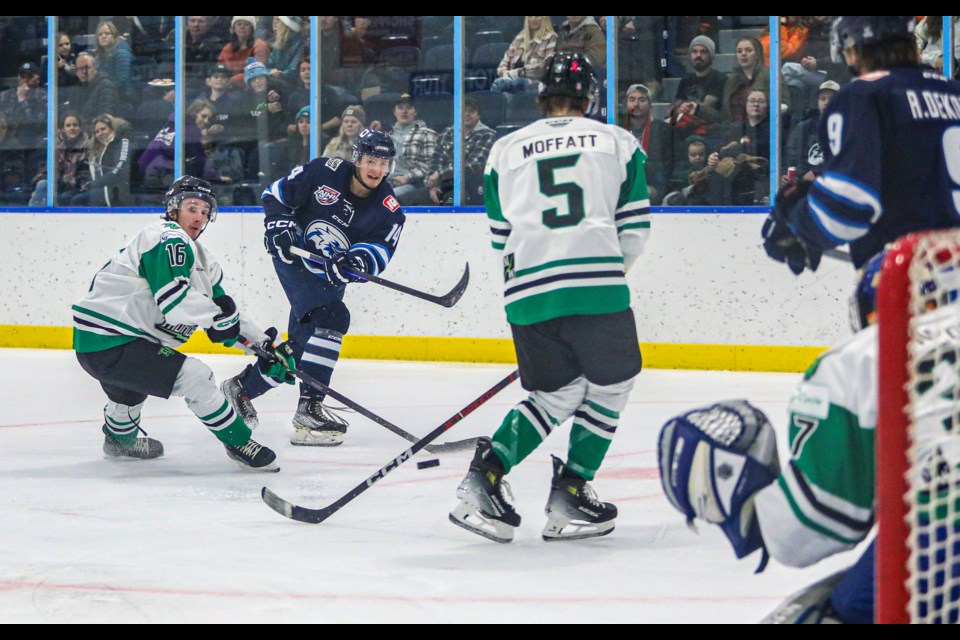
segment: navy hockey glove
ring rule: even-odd
[[[794,275],[799,275],[807,268],[814,272],[818,268],[822,253],[820,249],[804,242],[795,234],[789,224],[789,212],[805,199],[811,182],[791,182],[780,190],[777,194],[774,207],[764,224],[762,230],[765,251],[769,257],[778,262],[786,263]]]
[[[269,378],[279,383],[294,384],[296,379],[296,365],[292,347],[288,341],[275,346],[274,344],[278,337],[278,330],[272,327],[264,331],[269,338],[260,345],[268,353],[270,357],[258,356],[258,368],[264,378]]]
[[[265,225],[264,244],[267,251],[272,257],[288,264],[293,264],[294,258],[290,251],[292,247],[299,246],[299,239],[295,220],[291,217],[284,216],[280,217],[269,217],[265,219]]]
[[[230,296],[223,295],[213,300],[220,308],[221,312],[214,317],[213,324],[206,331],[208,338],[215,343],[220,343],[227,347],[232,347],[237,341],[240,334],[239,314],[236,305]]]
[[[350,251],[346,251],[335,254],[329,261],[326,271],[327,275],[331,282],[339,286],[344,286],[348,283],[362,283],[368,281],[361,275],[368,271],[363,259],[359,254]]]

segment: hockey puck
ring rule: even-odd
[[[439,459],[433,459],[429,460],[422,461],[417,463],[417,468],[421,470],[425,469],[439,466],[440,462]]]

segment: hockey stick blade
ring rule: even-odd
[[[302,381],[334,399],[367,418],[410,442],[414,443],[418,441],[417,437],[385,419],[312,377],[299,371],[293,373]],[[426,446],[425,450],[430,453],[443,453],[471,449],[476,445],[477,439],[471,438],[465,440]],[[237,341],[260,357],[270,359],[271,355],[260,345],[246,337],[240,335]]]
[[[263,500],[270,508],[287,518],[305,523],[320,524],[402,464],[411,458],[428,444],[448,430],[509,385],[519,377],[519,371],[515,370],[408,449],[382,467],[376,472],[330,505],[319,509],[314,509],[298,506],[285,500],[264,486],[261,494]]]
[[[467,263],[463,274],[459,282],[447,293],[441,296],[431,294],[366,273],[355,273],[348,270],[349,274],[361,277],[368,281],[447,308],[453,307],[463,295],[469,283],[469,263]],[[326,266],[329,262],[329,258],[308,251],[299,247],[291,247],[291,253],[312,262]]]
[[[826,249],[822,252],[824,256],[838,261],[850,263],[852,259],[849,253],[845,251],[838,249],[835,248],[831,249]]]

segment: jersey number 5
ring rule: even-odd
[[[541,193],[549,197],[565,197],[567,201],[567,213],[560,213],[559,207],[549,209],[542,211],[544,225],[550,228],[560,228],[578,225],[585,218],[584,195],[582,187],[574,182],[557,183],[555,173],[559,169],[573,168],[580,159],[580,153],[575,155],[552,158],[538,161],[537,166]]]

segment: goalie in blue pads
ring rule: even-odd
[[[739,559],[759,549],[764,549],[759,571],[763,570],[768,558],[752,503],[758,491],[775,480],[779,472],[775,435],[765,414],[745,400],[734,400],[687,412],[669,421],[661,430],[658,447],[661,482],[668,499],[686,518],[690,526],[696,517],[720,525]]]

